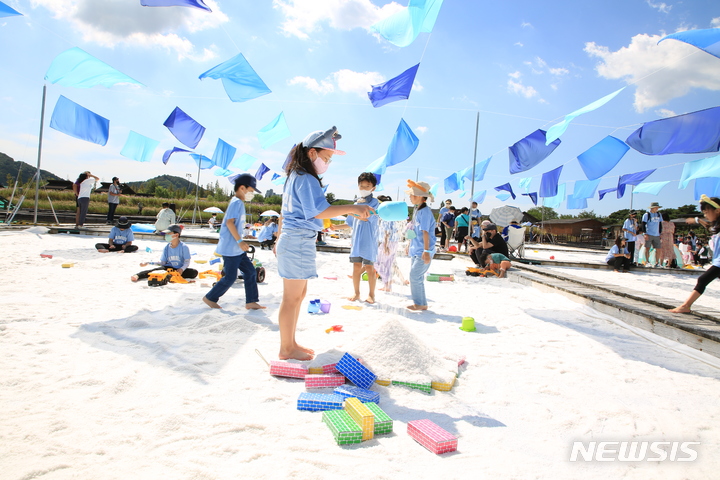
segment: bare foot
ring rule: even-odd
[[[253,303],[247,303],[245,307],[245,308],[249,310],[253,310],[266,309],[267,307],[260,305],[256,302],[251,302]]]
[[[139,279],[140,278],[136,275],[132,275],[134,276],[131,276],[131,281],[133,282],[137,282]]]
[[[295,349],[298,350],[302,351],[306,353],[314,355],[315,351],[314,350],[300,345],[296,343],[295,344]]]
[[[314,357],[314,355],[303,351],[298,349],[293,349],[293,350],[285,352],[281,350],[279,354],[278,358],[282,360],[294,359],[303,361],[312,360]]]
[[[349,297],[344,297],[348,300],[351,301],[355,301],[359,300],[360,295],[359,293]]]
[[[221,309],[222,307],[217,304],[217,303],[210,300],[205,297],[202,299],[204,302],[205,303],[212,308],[217,309]]]
[[[110,251],[106,249],[98,249],[97,251],[101,253],[107,253]]]
[[[428,309],[428,307],[426,306],[422,306],[413,304],[406,307],[408,309],[414,311],[423,311]]]
[[[691,309],[688,307],[680,306],[673,309],[669,309],[669,312],[674,313],[691,313]]]
[[[409,280],[405,280],[404,283],[404,285],[408,285],[410,284]]]
[[[378,289],[381,291],[391,292],[392,291],[390,286],[384,286]]]
[[[375,300],[373,296],[369,296],[365,301],[366,303],[373,304],[375,303]]]

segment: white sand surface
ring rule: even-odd
[[[279,345],[277,314],[282,288],[271,251],[256,252],[267,269],[266,283],[260,285],[260,297],[267,310],[246,312],[241,281],[221,299],[222,311],[209,310],[200,300],[209,288],[201,283],[152,288],[129,280],[141,261],[158,259],[161,241],[138,241],[141,251],[133,254],[95,253],[96,237],[13,232],[0,236],[4,260],[0,266],[2,313],[0,319],[0,479],[229,479],[446,478],[649,479],[716,478],[720,465],[720,370],[613,323],[612,319],[557,295],[501,280],[464,276],[466,260],[434,261],[431,271],[456,272],[455,283],[426,283],[431,311],[408,313],[409,288],[396,286],[393,293],[378,293],[377,304],[358,311],[341,309],[352,289],[347,255],[318,253],[319,279],[309,282],[308,296],[333,302],[329,315],[300,314],[298,340],[319,352],[345,351],[393,318],[441,355],[468,357],[454,390],[429,395],[402,387],[372,387],[381,394],[380,406],[395,420],[394,433],[352,447],[337,447],[319,412],[298,412],[295,400],[304,389],[302,381],[271,377],[255,349],[274,359]],[[572,441],[700,441],[695,462],[568,462]],[[409,421],[427,418],[460,437],[458,452],[436,457],[405,433]],[[191,244],[197,259],[211,259],[214,245]],[[458,329],[464,316],[474,316],[479,331],[469,334]],[[345,332],[325,334],[326,327],[342,324]],[[407,272],[409,260],[400,257],[400,268]],[[338,281],[322,279],[337,274]]]

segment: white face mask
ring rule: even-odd
[[[363,198],[368,196],[372,194],[372,191],[366,190],[361,190],[363,189],[356,191],[356,196],[359,198]]]
[[[255,192],[253,191],[249,191],[244,194],[243,199],[245,202],[249,202],[253,200],[255,195]]]

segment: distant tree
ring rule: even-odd
[[[277,205],[281,205],[282,203],[282,197],[279,195],[273,195],[269,196],[264,197],[264,203],[268,204]]]
[[[606,225],[612,225],[623,224],[625,220],[629,217],[629,209],[622,209],[612,213],[603,219],[603,223]],[[642,215],[640,212],[638,215],[638,221],[641,219]]]
[[[154,190],[154,196],[160,198],[172,198],[171,194],[168,188],[161,186],[157,186]]]
[[[156,180],[155,179],[151,179],[145,186],[144,191],[145,189],[145,193],[152,195],[155,195],[155,191],[158,186],[158,184]]]
[[[577,214],[577,218],[588,219],[597,219],[602,220],[602,217],[596,215],[594,211],[592,210],[584,210]]]
[[[334,194],[330,192],[329,191],[326,195],[326,199],[328,203],[332,204],[336,199]]]
[[[528,214],[531,215],[539,220],[545,219],[546,220],[558,219],[559,217],[558,213],[552,208],[543,206],[541,207],[535,207],[528,210],[527,211]]]
[[[578,218],[574,215],[570,214],[560,214],[559,217],[559,219],[573,219]]]

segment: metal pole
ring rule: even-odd
[[[479,112],[477,112],[476,123],[476,130],[474,150],[473,160],[473,164],[471,180],[471,190],[469,210],[468,219],[468,236],[472,237],[473,232],[472,228],[472,204],[474,196],[474,189],[475,175],[476,165],[477,149],[479,129]],[[466,253],[468,246],[470,245],[466,245]],[[480,220],[478,217],[478,222]],[[462,179],[459,180],[462,182]]]
[[[199,160],[198,163],[198,172],[197,176],[196,193],[195,203],[193,213],[193,217],[192,221],[193,225],[195,224],[196,212],[198,209],[198,204],[199,186],[200,166],[201,162]]]
[[[44,116],[46,96],[46,85],[43,85],[43,89],[39,135],[37,163],[36,186],[35,196],[34,215],[34,219],[33,223],[37,225],[38,204],[39,200],[40,174],[41,159],[42,141],[43,136]]]
[[[630,210],[634,209],[633,208],[633,197],[634,189],[635,185],[631,186],[630,204]]]

